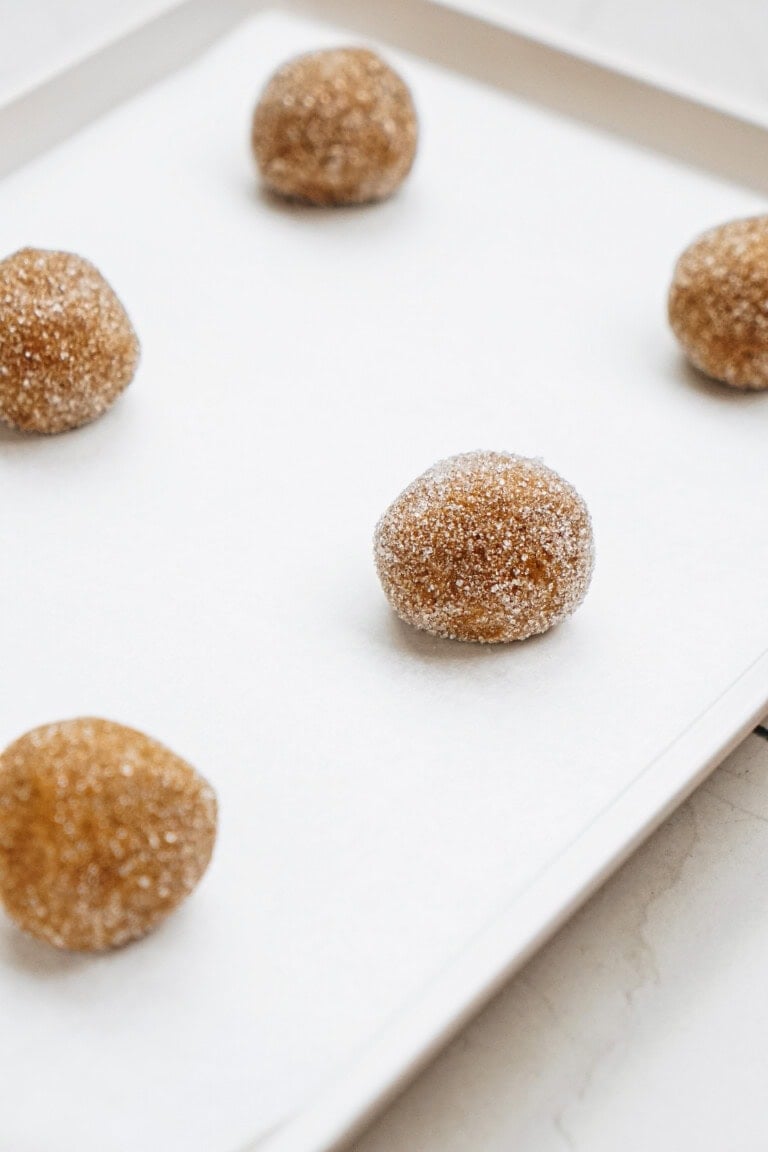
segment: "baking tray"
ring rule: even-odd
[[[144,344],[141,374],[111,414],[87,429],[48,441],[3,434],[0,446],[3,618],[2,738],[63,715],[103,714],[150,731],[200,767],[218,788],[223,818],[216,860],[194,900],[148,940],[105,958],[58,955],[0,926],[0,1145],[17,1151],[322,1152],[350,1136],[727,753],[768,707],[767,539],[757,528],[768,490],[764,453],[768,397],[724,391],[686,369],[664,324],[664,296],[675,254],[707,224],[762,209],[768,174],[763,130],[462,15],[412,0],[395,5],[303,4],[289,10],[195,0],[8,103],[0,114],[0,251],[31,243],[79,250],[99,264],[126,302]],[[439,457],[483,445],[541,456],[583,492],[595,518],[598,566],[589,599],[568,624],[526,644],[486,649],[438,641],[396,623],[373,574],[370,537],[378,514],[408,480]],[[362,37],[381,44],[413,85],[424,128],[419,163],[399,196],[378,207],[332,213],[283,206],[258,193],[247,150],[249,108],[268,73],[292,52]]]

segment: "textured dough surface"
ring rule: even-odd
[[[468,641],[499,642],[525,639],[562,621],[581,603],[587,591],[593,569],[593,534],[586,504],[571,485],[539,461],[499,452],[471,452],[443,460],[415,480],[393,503],[380,520],[375,532],[375,562],[384,591],[397,614],[410,624],[440,636]]]
[[[418,132],[416,115],[410,92],[399,76],[375,53],[361,48],[342,48],[303,55],[284,64],[269,81],[255,109],[252,128],[252,146],[265,185],[277,194],[321,205],[356,204],[382,199],[393,193],[409,172],[415,156]]]
[[[768,216],[731,221],[705,233],[688,247],[677,262],[669,295],[668,310],[671,327],[691,362],[708,375],[732,386],[751,389],[768,389]]]
[[[191,766],[147,735],[107,720],[83,718],[37,727],[16,740],[0,755],[0,902],[23,930],[59,948],[102,951],[145,935],[194,889],[210,861],[216,834],[217,804],[211,787]]]
[[[139,343],[127,313],[107,281],[90,262],[72,253],[24,248],[0,262],[0,419],[20,430],[39,433],[58,433],[89,423],[107,411],[133,378],[139,359]]]

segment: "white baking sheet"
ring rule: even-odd
[[[196,763],[216,785],[223,809],[219,848],[209,876],[185,909],[148,941],[101,959],[54,954],[0,925],[0,1146],[18,1152],[228,1152],[301,1106],[418,993],[765,651],[768,538],[757,530],[768,492],[765,458],[768,397],[736,395],[705,383],[683,366],[664,324],[664,293],[675,253],[705,225],[762,208],[758,197],[408,57],[394,57],[413,86],[424,128],[419,163],[400,196],[379,207],[334,213],[282,207],[257,193],[246,146],[249,111],[260,84],[287,54],[348,38],[348,34],[272,12],[254,18],[202,59],[0,185],[0,250],[28,243],[81,250],[100,266],[127,303],[145,347],[139,378],[111,414],[90,428],[51,440],[0,438],[3,739],[47,719],[98,713],[144,728]],[[524,645],[485,649],[436,641],[399,625],[388,612],[370,563],[374,520],[405,483],[440,456],[485,445],[542,457],[577,485],[593,510],[599,557],[589,600],[567,625]]]

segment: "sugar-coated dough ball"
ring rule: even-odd
[[[62,949],[96,951],[118,946],[145,935],[192,891],[208,866],[216,836],[217,806],[212,788],[191,766],[150,737],[119,724],[100,719],[82,718],[38,727],[14,742],[0,755],[0,900],[13,920],[28,933]]]
[[[476,451],[444,459],[411,483],[384,513],[375,531],[375,563],[385,594],[397,614],[406,622],[435,635],[467,641],[494,643],[523,639],[545,631],[566,618],[583,600],[591,579],[594,554],[592,526],[586,504],[571,485],[539,461],[501,452]]]
[[[123,306],[105,279],[90,262],[72,253],[24,248],[0,262],[0,420],[20,430],[39,433],[58,433],[86,424],[105,412],[133,378],[139,358],[139,342]]]
[[[417,145],[417,118],[409,90],[399,76],[374,52],[359,48],[344,48],[305,54],[284,64],[269,81],[255,109],[252,128],[252,145],[264,183],[275,193],[321,205],[337,205],[362,203],[386,198],[400,185],[412,166]]]
[[[690,361],[707,375],[733,386],[751,389],[768,389],[768,216],[732,221],[706,232],[685,250],[677,263],[669,295],[668,308],[671,327]]]

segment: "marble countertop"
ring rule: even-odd
[[[755,733],[700,788],[355,1145],[355,1152],[542,1152],[648,1152],[694,1147],[700,1152],[754,1152],[768,1143],[768,1124],[761,1103],[768,1060],[768,1001],[764,994],[768,950],[768,739]],[[768,5],[756,0],[493,0],[495,7],[580,34],[605,51],[632,56],[637,63],[768,115],[768,80],[762,47],[768,42]],[[0,0],[0,93],[7,92],[173,2],[159,0]]]

